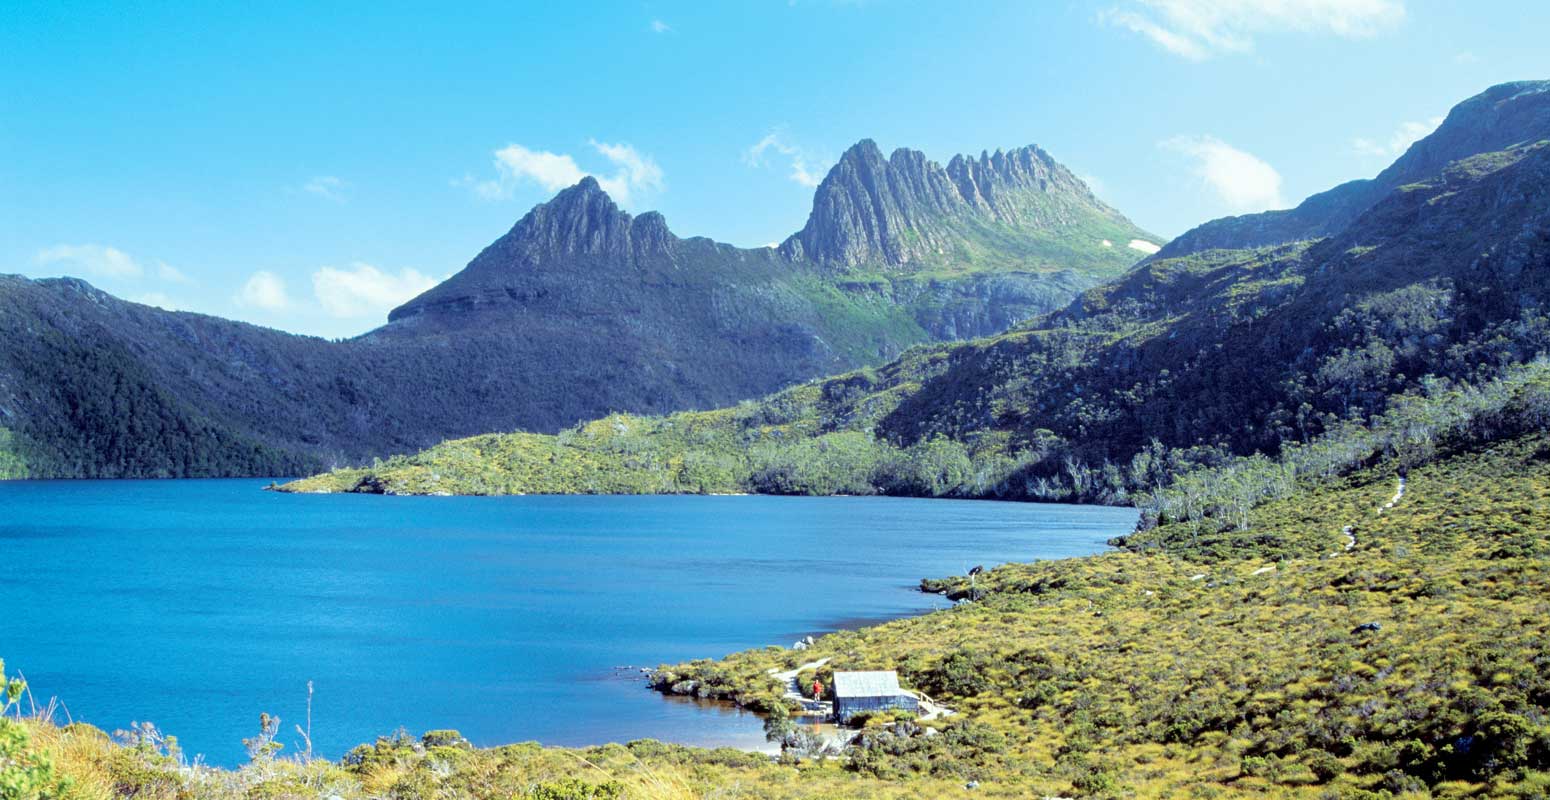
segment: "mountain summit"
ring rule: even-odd
[[[619,208],[593,177],[589,176],[534,208],[501,237],[484,249],[459,273],[390,312],[389,323],[408,320],[424,314],[461,313],[493,306],[530,303],[544,296],[556,283],[566,285],[641,268],[675,264],[680,241],[671,233],[662,214],[650,211],[636,218]]]
[[[1131,260],[1125,252],[1115,252],[1115,244],[1155,238],[1097,199],[1083,181],[1037,146],[952,158],[945,167],[914,150],[899,148],[885,159],[878,145],[868,138],[848,149],[817,189],[811,213],[803,229],[786,240],[780,249],[787,257],[839,268],[882,266],[892,270],[991,264],[1010,257],[1027,265],[1041,263],[1075,269]],[[989,242],[1016,242],[1001,253]]]
[[[538,205],[516,224],[511,231],[487,248],[473,263],[480,263],[490,258],[513,260],[535,267],[561,259],[579,256],[613,258],[628,262],[669,254],[674,241],[661,214],[652,211],[635,218],[620,209],[592,176],[586,176],[576,185],[560,192],[549,202]]]
[[[916,341],[988,334],[1059,305],[1104,277],[1117,275],[1140,257],[1127,243],[1155,239],[1096,198],[1077,176],[1036,146],[953,158],[945,168],[918,151],[900,148],[887,158],[869,138],[849,148],[818,187],[807,225],[778,248],[741,249],[702,238],[679,239],[656,211],[634,217],[619,208],[591,176],[530,211],[456,275],[393,311],[373,338],[498,327],[520,320],[525,336],[532,336],[535,312],[610,318],[622,311],[643,315],[646,301],[667,288],[663,312],[686,319],[696,314],[733,314],[724,297],[741,297],[735,315],[784,320],[819,319],[818,304],[849,306],[834,323],[845,330],[802,329],[830,346],[861,336],[868,344],[829,365],[835,369],[868,362]],[[812,294],[820,283],[836,294],[823,300]],[[782,287],[776,294],[752,288],[772,281]],[[866,328],[874,324],[890,328],[886,334]],[[909,318],[884,322],[896,312]],[[747,333],[746,321],[731,326]]]

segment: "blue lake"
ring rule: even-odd
[[[39,702],[57,695],[71,718],[111,730],[148,719],[215,764],[237,764],[263,710],[281,716],[287,753],[298,747],[294,726],[305,718],[307,680],[314,681],[313,734],[316,749],[329,758],[395,729],[457,728],[480,746],[527,740],[575,746],[648,737],[691,744],[761,745],[760,720],[751,714],[661,697],[645,688],[637,667],[727,653],[944,606],[946,600],[914,590],[920,577],[961,573],[970,565],[1090,554],[1135,523],[1130,509],[958,501],[863,498],[692,497],[397,498],[369,496],[293,496],[260,491],[266,480],[0,482],[0,658],[25,673]]]

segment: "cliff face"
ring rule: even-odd
[[[1427,179],[1450,163],[1474,154],[1500,151],[1544,137],[1550,128],[1550,81],[1502,83],[1456,105],[1436,131],[1412,144],[1405,154],[1374,178],[1352,181],[1310,197],[1295,208],[1217,219],[1189,230],[1162,248],[1151,260],[1161,260],[1210,249],[1256,248],[1330,236],[1344,229],[1381,199],[1401,186]]]
[[[886,159],[875,143],[865,139],[847,151],[818,187],[808,223],[782,245],[781,251],[794,261],[806,260],[834,269],[878,267],[894,272],[1001,261],[1005,255],[1021,260],[1027,268],[1037,268],[1065,259],[1064,269],[1128,263],[1131,254],[1112,245],[1136,239],[1154,239],[1097,199],[1080,179],[1035,145],[973,158],[957,155],[944,167],[914,150],[899,149]],[[980,252],[988,239],[998,234],[1016,242],[1010,252]]]

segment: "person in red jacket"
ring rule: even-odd
[[[815,700],[822,700],[824,695],[824,686],[821,681],[815,678],[811,688],[812,688],[812,695]]]

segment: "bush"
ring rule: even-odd
[[[435,747],[454,747],[467,748],[471,747],[469,741],[461,735],[459,731],[450,729],[428,731],[421,736],[421,744],[428,749]]]
[[[19,701],[26,689],[26,682],[18,677],[7,679],[4,673],[4,661],[0,660],[0,713],[0,798],[7,800],[53,800],[65,797],[69,792],[71,782],[56,773],[54,765],[48,755],[33,749],[30,734],[21,722],[5,718],[5,713]]]
[[[1345,770],[1339,759],[1327,751],[1320,749],[1314,749],[1304,752],[1301,756],[1301,760],[1321,783],[1326,783],[1341,774]]]
[[[993,662],[991,658],[975,651],[961,650],[947,656],[933,669],[926,674],[925,681],[934,693],[943,693],[959,697],[973,697],[992,689],[994,685],[988,674]]]
[[[31,746],[31,737],[22,723],[0,717],[0,796],[8,800],[55,800],[66,797],[70,790],[70,782],[56,773],[54,765],[46,754],[34,751]]]
[[[541,783],[534,787],[526,796],[532,800],[618,800],[624,797],[624,789],[620,783],[610,781],[599,784],[595,784],[573,778]]]

